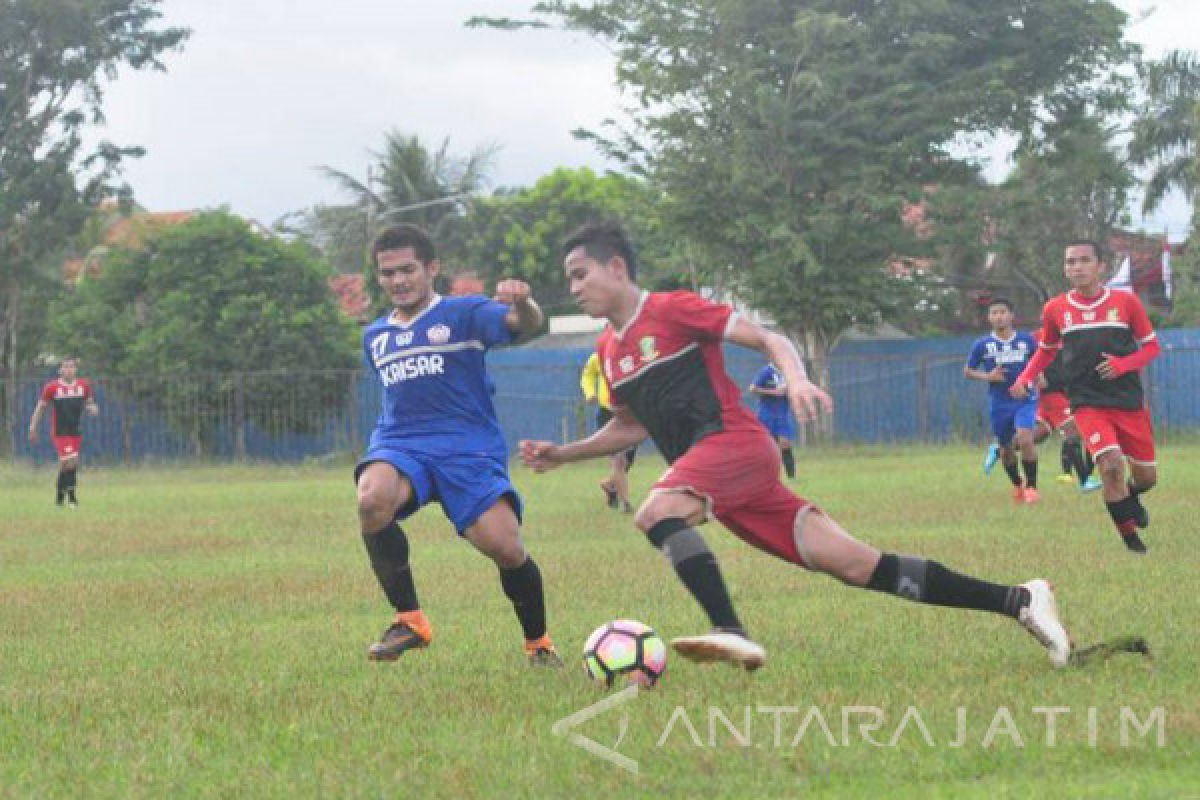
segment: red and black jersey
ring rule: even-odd
[[[1063,357],[1060,349],[1052,363],[1044,370],[1043,375],[1046,385],[1040,390],[1044,394],[1066,392],[1067,377],[1063,367]],[[1036,342],[1041,345],[1042,333],[1039,329],[1032,334]]]
[[[1095,371],[1105,353],[1118,357],[1130,355],[1156,336],[1141,302],[1134,293],[1105,288],[1097,297],[1085,298],[1075,289],[1053,298],[1043,308],[1042,348],[1062,350],[1058,356],[1066,383],[1066,389],[1072,408],[1094,407],[1133,410],[1142,408],[1145,402],[1140,375],[1135,370],[1112,380],[1105,380]]]
[[[82,432],[82,417],[86,404],[93,401],[94,395],[90,383],[84,379],[78,379],[69,385],[58,378],[47,383],[42,391],[40,399],[52,407],[52,430],[54,436],[80,436]]]
[[[607,326],[596,344],[603,371],[612,390],[614,409],[625,407],[647,430],[668,463],[673,462],[704,437],[718,431],[759,430],[759,423],[742,403],[740,391],[725,371],[721,345],[737,318],[731,306],[712,303],[689,291],[650,294],[643,292],[633,318],[619,331]]]

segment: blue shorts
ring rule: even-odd
[[[1009,447],[1014,439],[1017,429],[1033,429],[1036,421],[1038,406],[1038,397],[1034,396],[1027,400],[1017,403],[992,404],[990,411],[992,431],[1001,446]]]
[[[508,497],[518,521],[522,520],[523,504],[510,480],[506,464],[501,458],[480,454],[447,454],[380,446],[369,449],[354,471],[355,482],[370,463],[381,462],[390,464],[412,484],[414,496],[411,501],[397,512],[396,519],[404,520],[431,501],[437,501],[460,535],[503,497]]]
[[[781,414],[777,413],[773,414],[759,414],[758,419],[774,437],[782,437],[791,440],[796,439],[796,430],[794,422],[790,412],[786,412]]]

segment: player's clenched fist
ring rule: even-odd
[[[505,279],[497,282],[494,298],[496,302],[508,305],[513,305],[528,300],[531,294],[530,286],[526,282],[516,279]]]
[[[548,441],[540,441],[520,440],[519,445],[519,454],[523,464],[537,472],[543,472],[553,469],[561,464],[557,457],[558,446]]]

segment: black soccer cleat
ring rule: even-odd
[[[601,488],[606,496],[606,503],[609,508],[614,509],[618,509],[618,495],[616,491],[606,486],[602,485]]]
[[[1147,554],[1148,548],[1137,533],[1133,532],[1128,534],[1123,534],[1122,537],[1125,546],[1131,551],[1138,554]]]
[[[386,630],[379,641],[371,645],[368,649],[368,659],[372,661],[395,661],[403,654],[409,650],[428,646],[429,639],[422,636],[405,622],[396,622]]]

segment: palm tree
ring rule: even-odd
[[[467,198],[485,187],[496,151],[494,146],[478,148],[465,157],[451,155],[449,138],[444,139],[436,150],[430,150],[416,137],[392,131],[385,135],[385,146],[382,152],[374,152],[367,184],[343,171],[327,166],[319,167],[320,171],[354,198],[353,206],[365,217],[363,239],[369,239],[384,225],[398,217],[393,211],[404,208],[403,220],[422,226],[439,242],[445,242],[454,224],[462,218]]]
[[[1200,133],[1200,57],[1190,51],[1177,50],[1170,53],[1160,61],[1147,63],[1140,70],[1146,97],[1139,118],[1135,121],[1129,151],[1131,161],[1136,165],[1154,168],[1145,189],[1143,212],[1154,211],[1172,189],[1180,189],[1192,202],[1200,182],[1200,153],[1196,141]]]

